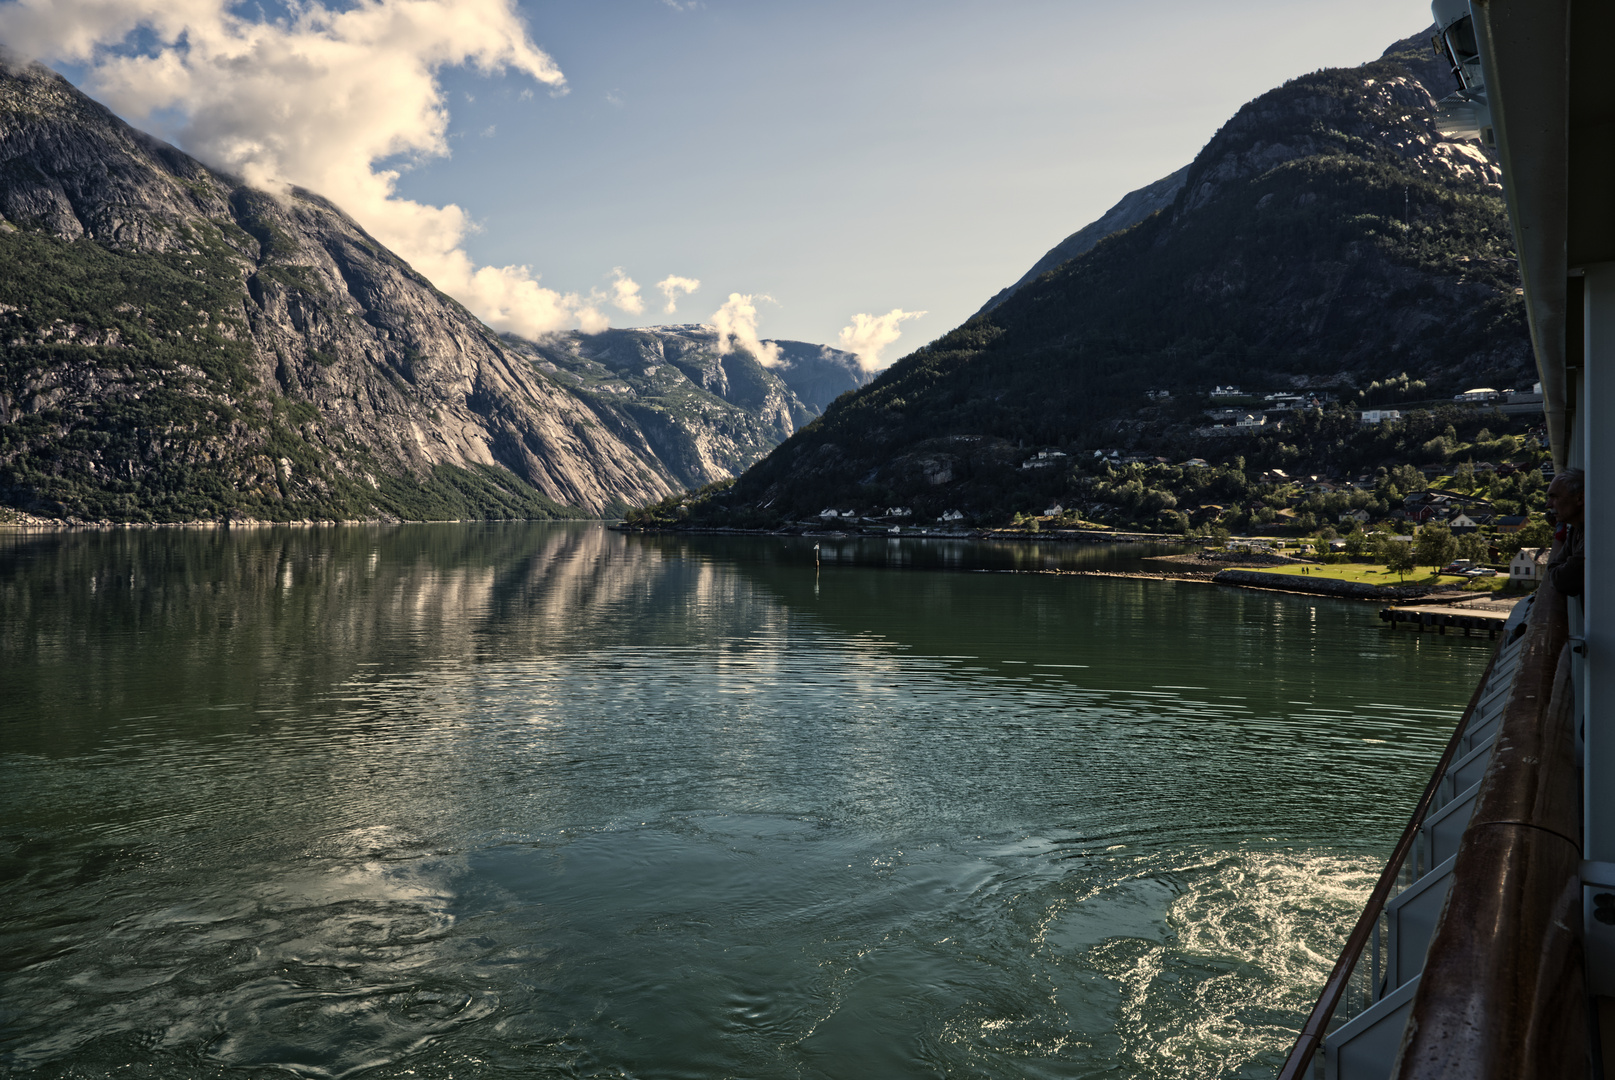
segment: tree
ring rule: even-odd
[[[1389,472],[1388,478],[1395,487],[1404,494],[1410,494],[1425,490],[1429,486],[1420,470],[1411,464],[1404,464],[1393,467]]]
[[[1421,529],[1415,545],[1415,555],[1417,564],[1430,566],[1437,568],[1448,564],[1457,557],[1458,543],[1448,527],[1441,525],[1429,525]]]
[[[1487,562],[1488,554],[1488,548],[1484,539],[1477,534],[1471,533],[1457,539],[1457,557],[1477,563]]]
[[[1385,561],[1387,569],[1398,574],[1400,580],[1405,580],[1406,573],[1415,569],[1417,564],[1413,545],[1403,541],[1388,541],[1385,546]]]
[[[1467,492],[1472,492],[1475,486],[1475,470],[1472,462],[1465,461],[1456,466],[1452,475],[1452,485],[1455,489]]]
[[[1526,526],[1514,534],[1501,538],[1500,546],[1506,551],[1516,551],[1523,547],[1548,547],[1552,542],[1554,528],[1544,519],[1537,518],[1528,522]]]

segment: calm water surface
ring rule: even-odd
[[[623,537],[589,524],[104,533],[0,537],[0,1073],[22,1077],[1146,1077],[1266,1077],[1281,1058],[1486,660],[1490,643],[1384,632],[1373,606],[1181,584],[1006,571],[1130,565],[1124,549],[827,540],[818,572],[807,540]]]

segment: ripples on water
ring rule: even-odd
[[[0,661],[19,678],[0,709],[6,783],[0,806],[7,907],[0,917],[0,1064],[24,1076],[932,1076],[1266,1077],[1284,1053],[1488,653],[1484,643],[1384,634],[1371,607],[1164,583],[948,571],[1128,559],[1113,551],[830,544],[818,575],[801,543],[623,538],[590,526],[41,537],[0,553]]]

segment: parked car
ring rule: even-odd
[[[1481,567],[1472,567],[1462,572],[1464,576],[1473,578],[1498,576],[1498,572],[1494,569]]]

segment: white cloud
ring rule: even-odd
[[[749,353],[763,366],[774,366],[780,362],[781,349],[778,344],[761,342],[757,335],[757,311],[752,294],[730,293],[727,302],[711,317],[718,334],[718,352],[723,355],[738,349]],[[755,298],[772,301],[770,297],[762,296]]]
[[[640,286],[626,275],[622,267],[615,267],[612,272],[613,276],[612,290],[610,299],[612,304],[626,313],[637,315],[644,311],[644,301],[640,294]]]
[[[674,275],[670,275],[657,283],[655,287],[667,298],[664,313],[670,315],[676,312],[678,296],[681,292],[687,295],[697,291],[700,286],[700,280]]]
[[[140,122],[179,117],[165,133],[201,159],[274,192],[295,184],[328,197],[440,287],[497,328],[531,336],[576,324],[599,324],[605,318],[586,300],[543,287],[527,266],[476,267],[461,244],[474,225],[461,207],[424,205],[397,195],[398,172],[375,163],[400,156],[446,156],[449,113],[437,73],[444,67],[471,64],[486,72],[513,71],[564,93],[564,76],[552,59],[532,43],[512,0],[360,0],[330,8],[314,0],[292,3],[284,19],[255,22],[234,14],[235,0],[12,0],[0,3],[0,40],[21,54],[85,65],[88,90],[123,115]],[[128,47],[137,31],[148,48],[135,52]]]
[[[857,355],[859,364],[867,371],[877,371],[886,366],[881,355],[885,347],[896,341],[901,335],[900,323],[926,315],[925,311],[907,312],[899,308],[880,316],[860,313],[852,316],[853,323],[839,331],[839,344],[842,349]]]

